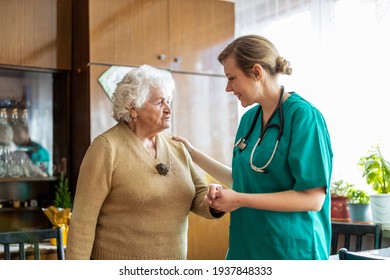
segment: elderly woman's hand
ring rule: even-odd
[[[240,202],[240,197],[239,199],[240,194],[230,189],[225,189],[221,186],[217,184],[211,184],[207,195],[206,200],[209,206],[218,212],[224,212],[226,213],[234,211],[241,207]]]
[[[221,190],[222,190],[222,186],[220,184],[216,184],[212,183],[211,185],[210,183],[209,189],[205,197],[205,199],[209,206],[212,206],[213,202],[213,201],[216,197],[216,193]]]

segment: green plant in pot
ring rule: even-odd
[[[46,215],[51,222],[54,227],[61,227],[63,234],[63,244],[66,245],[67,241],[67,235],[69,227],[71,215],[72,201],[71,193],[70,191],[67,177],[62,173],[58,183],[55,187],[55,197],[53,203],[54,205],[49,206],[48,208],[44,208],[43,210]],[[50,240],[51,245],[55,245],[55,238]]]
[[[356,204],[369,204],[370,200],[370,196],[369,196],[368,192],[365,191],[360,189],[356,189],[355,187],[352,187],[347,190],[347,200],[349,203]]]
[[[372,187],[376,194],[370,194],[372,216],[373,222],[381,223],[383,227],[390,227],[390,163],[385,158],[380,149],[380,145],[376,145],[371,147],[365,156],[361,157],[358,163],[362,170],[362,176],[366,179],[366,183]]]
[[[332,179],[330,187],[331,197],[331,216],[332,220],[337,221],[350,221],[350,217],[349,208],[347,202],[347,193],[348,189],[352,187],[353,185],[341,179],[339,180]]]
[[[371,212],[370,199],[369,193],[363,190],[359,189],[358,189],[353,186],[347,190],[347,200],[350,213],[351,220],[354,222],[368,222],[372,220]]]
[[[341,196],[346,197],[347,193],[349,188],[353,187],[354,185],[342,179],[338,180],[332,179],[330,187],[330,191],[332,196]]]

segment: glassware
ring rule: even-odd
[[[2,108],[0,111],[0,124],[7,124],[8,122],[8,115],[7,110],[6,108]]]
[[[0,178],[3,178],[7,176],[8,169],[6,159],[6,150],[5,146],[1,145],[0,148]]]
[[[10,177],[14,177],[15,178],[20,177],[24,175],[23,163],[23,159],[16,156],[15,155],[13,152],[10,157],[10,159],[8,167],[8,173]]]
[[[19,124],[19,118],[18,109],[16,108],[15,107],[12,111],[10,122],[11,126],[14,126]]]

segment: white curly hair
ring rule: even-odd
[[[151,96],[152,90],[156,90],[164,94],[166,98],[171,100],[175,88],[175,84],[172,76],[169,71],[155,68],[148,65],[143,65],[129,71],[117,85],[112,97],[113,105],[113,118],[117,121],[123,121],[128,122],[131,120],[130,109],[137,109],[142,108]]]

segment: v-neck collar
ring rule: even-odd
[[[141,160],[146,164],[156,173],[158,173],[155,167],[157,164],[162,163],[168,166],[170,170],[172,166],[169,148],[166,144],[166,141],[162,135],[158,134],[156,136],[156,158],[152,157],[147,151],[142,142],[135,134],[127,125],[126,123],[122,121],[118,125],[122,135],[127,143],[139,158]]]

